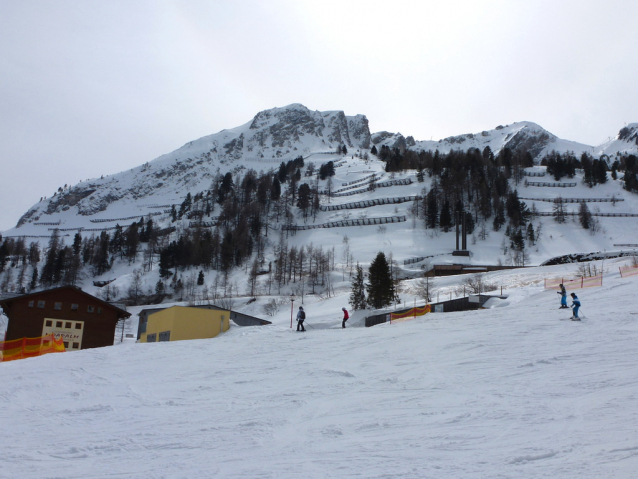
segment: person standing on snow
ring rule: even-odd
[[[556,293],[561,295],[561,305],[559,309],[563,309],[568,308],[567,301],[567,294],[565,286],[562,284],[560,284],[560,291]]]
[[[304,332],[306,331],[303,325],[303,323],[305,319],[305,312],[302,306],[300,306],[299,309],[296,319],[298,323],[297,327],[297,331],[301,331]]]
[[[571,319],[575,321],[580,321],[580,319],[578,315],[578,311],[581,305],[581,304],[578,298],[575,293],[571,293],[572,300],[573,316]]]
[[[346,328],[345,322],[346,324],[346,322],[349,318],[348,312],[346,308],[344,306],[342,309],[344,315],[343,318],[342,324],[342,328]]]

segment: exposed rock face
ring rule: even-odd
[[[618,134],[618,139],[626,142],[632,144],[638,145],[638,123],[633,123],[621,129]]]
[[[529,128],[523,128],[508,139],[507,138],[505,146],[509,148],[513,151],[527,151],[531,154],[532,158],[537,158],[550,142],[555,141],[557,137],[543,129],[536,130]]]
[[[392,149],[398,148],[402,154],[408,146],[412,146],[416,144],[411,136],[413,145],[409,145],[405,138],[402,134],[398,133],[392,133],[383,131],[376,133],[372,136],[372,143],[376,145],[381,143],[386,146]]]
[[[369,129],[368,120],[365,115],[357,115],[353,117],[348,117],[348,129],[351,141],[355,146],[366,149],[370,148],[371,138],[370,140],[371,135]]]
[[[45,214],[50,214],[56,211],[65,210],[78,204],[83,199],[89,196],[96,191],[95,188],[88,187],[82,188],[75,187],[66,192],[61,193],[50,200]]]
[[[374,134],[371,139],[372,143],[376,145],[391,137],[395,136],[395,134],[390,132],[385,131],[381,131]]]
[[[367,118],[363,115],[348,117],[341,111],[322,112],[312,111],[302,105],[294,104],[284,108],[279,108],[263,111],[257,114],[250,125],[250,133],[246,135],[248,149],[255,152],[255,147],[293,150],[291,149],[303,150],[303,145],[298,145],[314,138],[326,144],[327,149],[341,145],[358,148],[368,148],[370,140],[370,135]]]

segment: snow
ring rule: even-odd
[[[465,478],[629,478],[638,470],[638,367],[638,309],[635,301],[636,277],[621,279],[617,268],[630,262],[627,258],[595,263],[606,272],[603,287],[580,290],[582,323],[568,321],[569,313],[558,309],[559,299],[554,291],[543,291],[542,278],[576,274],[577,264],[488,273],[485,280],[503,286],[508,299],[492,309],[458,313],[434,313],[409,321],[363,328],[361,312],[354,312],[346,330],[340,328],[341,307],[348,304],[345,290],[330,298],[304,296],[308,331],[300,334],[290,330],[290,307],[283,306],[267,327],[233,328],[214,339],[140,345],[130,340],[105,348],[60,354],[0,364],[0,421],[5,432],[0,439],[2,477],[40,478],[83,477],[178,478],[240,477],[244,478],[349,477],[384,478],[460,477]],[[442,294],[460,284],[463,276],[436,279]],[[404,293],[408,306],[414,298]]]

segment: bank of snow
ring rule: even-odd
[[[151,344],[124,343],[117,346],[0,364],[0,421],[5,432],[0,440],[0,470],[5,477],[38,478],[82,477],[179,478],[239,477],[248,478],[347,477],[458,478],[628,478],[638,470],[638,367],[638,319],[635,292],[638,278],[620,279],[616,261],[605,262],[605,286],[582,291],[584,322],[569,322],[555,292],[543,290],[539,281],[545,275],[564,274],[574,265],[499,273],[501,282],[512,284],[506,306],[472,312],[432,314],[408,322],[342,330],[336,317],[345,296],[323,301],[308,300],[309,323],[318,327],[301,334],[289,330],[289,311],[281,310],[269,327],[235,328],[215,339]],[[442,286],[452,288],[451,278]]]

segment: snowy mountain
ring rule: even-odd
[[[319,164],[339,156],[328,157],[340,146],[363,151],[375,146],[385,145],[403,150],[448,152],[452,150],[483,149],[488,146],[495,153],[506,147],[514,150],[523,149],[530,152],[537,161],[552,150],[561,153],[569,151],[579,156],[583,152],[612,156],[620,152],[637,152],[638,124],[632,124],[622,129],[617,138],[597,148],[559,138],[532,122],[519,122],[474,134],[459,135],[436,141],[417,141],[411,136],[405,137],[399,133],[381,132],[370,134],[367,118],[363,115],[347,116],[342,111],[314,112],[299,104],[293,104],[289,106],[262,111],[246,124],[195,140],[172,152],[130,170],[97,179],[85,181],[56,193],[54,197],[45,199],[32,207],[19,220],[17,228],[4,232],[10,235],[39,235],[41,228],[24,228],[30,225],[59,222],[69,228],[89,228],[91,220],[140,216],[158,212],[158,206],[179,204],[187,194],[207,190],[219,175],[253,168],[257,171],[277,168],[280,163],[301,156],[306,160]]]
[[[290,160],[300,156],[307,158],[314,154],[331,153],[344,144],[349,149],[369,149],[370,137],[367,118],[363,115],[347,116],[341,111],[313,112],[299,103],[282,108],[276,108],[258,113],[252,121],[241,126],[192,141],[177,150],[128,171],[94,180],[82,182],[32,207],[18,222],[19,227],[29,223],[58,221],[60,213],[70,211],[78,217],[73,226],[80,227],[88,222],[80,217],[97,216],[119,202],[129,211],[136,210],[145,215],[144,204],[156,202],[160,198],[162,203],[180,203],[187,192],[195,192],[208,189],[216,174],[237,171],[250,167],[260,170],[277,167],[281,161]]]

